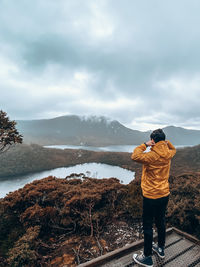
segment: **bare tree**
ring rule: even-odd
[[[22,143],[22,135],[20,135],[15,126],[16,126],[16,122],[15,121],[11,121],[7,115],[7,113],[1,110],[0,111],[0,153],[2,153],[9,149],[10,146],[17,143]]]

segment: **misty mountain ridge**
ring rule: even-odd
[[[24,142],[29,144],[34,143],[42,145],[78,145],[97,146],[120,145],[137,145],[149,139],[150,131],[145,132],[129,129],[116,120],[112,120],[102,116],[86,116],[68,115],[50,119],[30,120],[21,120],[17,121],[17,128],[24,137]],[[163,128],[163,129],[168,139],[176,145],[195,145],[200,144],[200,130],[190,130],[179,127],[171,126]]]

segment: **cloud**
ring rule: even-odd
[[[2,0],[0,14],[0,79],[1,107],[15,119],[23,119],[48,118],[66,114],[97,115],[104,115],[116,119],[130,127],[140,129],[146,129],[158,126],[174,125],[188,127],[200,128],[198,123],[200,116],[200,108],[198,104],[200,81],[199,77],[200,67],[198,60],[200,41],[199,28],[200,18],[198,12],[200,4],[197,0],[188,1],[184,0],[162,2],[158,0],[148,1],[117,1],[112,0],[92,1],[87,0],[67,1],[62,0],[54,1],[37,0],[31,3],[24,0],[14,1]]]

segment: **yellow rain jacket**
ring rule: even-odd
[[[141,185],[143,196],[148,198],[155,199],[167,196],[170,194],[169,187],[169,182],[168,182],[171,160],[171,158],[175,155],[176,151],[175,147],[171,143],[170,141],[158,141],[155,145],[151,147],[151,151],[145,153],[146,147],[145,143],[140,145],[141,146],[136,147],[132,154],[131,158],[135,161],[143,164],[143,169],[142,174]]]

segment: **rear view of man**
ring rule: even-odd
[[[170,168],[171,158],[175,155],[176,151],[175,147],[169,141],[165,141],[165,134],[162,129],[157,129],[151,133],[150,138],[151,140],[135,148],[131,158],[135,161],[143,164],[143,168],[141,181],[141,185],[143,197],[143,220],[144,242],[144,253],[140,255],[134,254],[133,258],[135,262],[142,266],[153,266],[152,256],[152,248],[161,259],[165,257],[164,251],[165,243],[165,214],[168,202],[170,192],[169,191],[169,185],[168,181]],[[152,244],[153,238],[153,222],[154,218],[158,233],[158,244]],[[149,145],[151,148],[150,152],[144,152]]]

